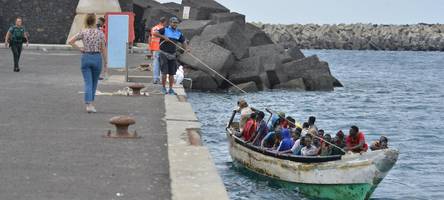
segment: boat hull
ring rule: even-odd
[[[368,199],[374,190],[386,175],[396,162],[398,155],[398,151],[392,149],[388,150],[371,152],[361,154],[344,155],[340,160],[317,163],[303,163],[286,160],[266,155],[255,151],[236,141],[236,138],[227,131],[227,135],[230,145],[230,154],[234,161],[241,164],[248,169],[259,174],[285,182],[285,187],[290,187],[306,195],[319,198],[332,199]]]

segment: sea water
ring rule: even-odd
[[[244,95],[217,93],[193,92],[189,93],[189,99],[203,126],[202,131],[204,143],[209,149],[231,199],[308,199],[294,189],[290,189],[271,179],[256,175],[241,167],[234,165],[228,151],[228,145],[225,134],[225,126],[239,98],[244,98],[257,109],[271,108],[275,110],[282,111],[300,121],[305,121],[312,115],[317,117],[317,126],[333,136],[340,129],[347,133],[351,125],[357,125],[365,134],[368,143],[378,139],[380,135],[386,135],[389,139],[389,146],[400,150],[400,155],[397,163],[373,194],[371,199],[444,199],[444,52],[403,52],[369,51],[319,50],[304,50],[305,55],[317,54],[322,60],[329,62],[332,74],[340,80],[345,87],[336,89],[332,92],[297,92],[280,90],[276,91],[266,91]]]

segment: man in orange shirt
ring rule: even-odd
[[[167,21],[165,17],[161,17],[160,20],[159,24],[158,24],[151,29],[151,36],[149,42],[149,48],[153,55],[153,83],[157,85],[160,81],[160,65],[159,61],[160,47],[160,37],[158,37],[153,33],[157,33],[158,31],[166,26]]]
[[[364,133],[360,132],[358,127],[356,126],[352,126],[350,129],[349,136],[347,136],[346,141],[346,149],[347,151],[351,151],[354,153],[360,153],[365,152],[368,150],[368,146],[365,141],[365,138]]]

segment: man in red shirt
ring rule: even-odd
[[[359,132],[359,128],[356,126],[351,126],[349,133],[349,134],[346,139],[346,149],[347,151],[351,151],[355,153],[360,153],[365,152],[368,150],[368,146],[365,141],[365,137],[363,133],[361,132]]]

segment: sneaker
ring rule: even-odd
[[[91,111],[90,109],[91,113],[97,113],[97,111],[94,106],[91,106]]]
[[[163,87],[161,90],[162,95],[163,94],[167,94],[167,92],[166,88]]]
[[[175,93],[175,92],[171,87],[168,92],[170,95],[177,95],[177,93]]]
[[[94,106],[90,105],[87,105],[86,108],[87,113],[96,113],[97,111]]]

